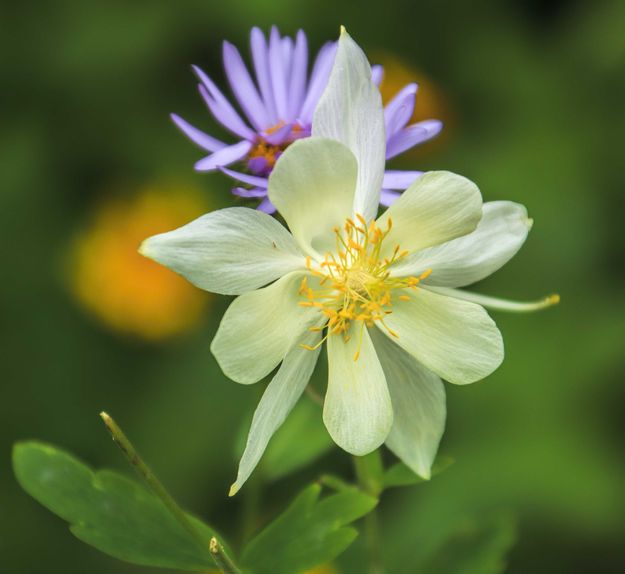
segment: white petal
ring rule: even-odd
[[[303,277],[303,273],[295,272],[286,275],[274,283],[264,288],[246,293],[235,299],[224,314],[217,332],[211,344],[211,350],[224,373],[236,382],[244,384],[252,384],[266,376],[277,366],[310,326],[319,321],[319,311],[315,308],[306,308],[298,305],[302,299],[298,292]]]
[[[444,385],[439,377],[418,363],[415,359],[387,337],[380,333],[378,329],[372,329],[371,336],[387,380],[394,412],[394,420],[392,428],[385,444],[414,472],[425,479],[430,479],[431,470],[445,426],[446,410]]]
[[[497,201],[484,203],[482,218],[477,227],[472,233],[443,244],[422,251],[394,266],[392,273],[396,276],[411,275],[429,269],[433,270],[426,280],[428,285],[459,287],[474,283],[488,276],[501,267],[516,254],[525,241],[533,221],[528,218],[525,206],[507,201]]]
[[[151,237],[144,241],[140,249],[141,253],[182,275],[195,285],[208,291],[224,294],[239,294],[263,286],[289,272],[305,266],[305,260],[292,237],[285,228],[269,215],[248,208],[234,207],[220,210],[207,214],[176,230]]]
[[[346,344],[342,335],[332,334],[328,337],[328,366],[329,374],[327,391],[324,403],[323,420],[334,441],[342,448],[351,454],[364,455],[374,450],[384,442],[391,428],[393,420],[393,410],[384,374],[367,330],[353,327],[351,339]],[[360,350],[357,360],[354,355]]]
[[[340,142],[312,137],[294,142],[281,156],[269,178],[268,194],[270,199],[285,219],[291,231],[303,250],[313,257],[317,257],[333,247],[335,238],[333,228],[344,224],[346,218],[351,216],[352,205],[357,175],[357,165],[353,154]]]
[[[502,337],[494,322],[480,305],[435,293],[425,288],[419,288],[415,291],[405,290],[410,297],[409,301],[394,300],[391,314],[385,316],[385,324],[399,336],[393,337],[383,328],[379,328],[421,363],[449,382],[456,384],[468,384],[484,378],[496,369],[502,361],[504,354]]]
[[[371,68],[364,53],[343,28],[334,64],[326,89],[320,99],[313,118],[312,135],[336,140],[345,144],[354,154],[358,162],[358,179],[353,209],[368,220],[375,218],[377,212],[385,162],[386,143],[383,106],[379,91],[373,82]]]
[[[229,495],[234,496],[251,474],[261,458],[272,436],[282,424],[302,394],[313,372],[321,347],[311,351],[297,345],[288,352],[277,373],[267,387],[255,411],[248,436],[246,447],[240,462],[236,481],[231,487]],[[315,346],[321,338],[321,333],[308,333],[301,342],[310,346]]]
[[[464,177],[446,171],[426,172],[417,179],[387,211],[379,218],[378,223],[383,231],[387,227],[389,218],[392,219],[392,229],[384,241],[382,253],[387,257],[397,245],[412,253],[456,238],[472,232],[480,221],[482,204],[481,195],[476,185]]]
[[[431,287],[429,285],[427,289],[447,296],[469,301],[494,310],[523,313],[541,310],[550,307],[559,303],[561,297],[556,293],[535,301],[515,301],[469,292],[464,290],[441,287]]]

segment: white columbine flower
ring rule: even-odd
[[[469,180],[448,172],[429,172],[418,179],[380,218],[376,218],[385,161],[384,117],[382,103],[364,53],[343,30],[331,78],[314,116],[312,137],[292,144],[281,157],[269,179],[269,197],[288,224],[290,232],[268,214],[239,206],[212,212],[172,232],[150,237],[140,252],[176,271],[204,290],[237,296],[226,312],[210,348],[227,376],[242,384],[255,384],[281,365],[266,389],[254,415],[246,447],[231,494],[235,493],[252,473],[270,439],[306,388],[324,341],[327,348],[329,376],[322,417],[333,440],[350,454],[365,455],[384,443],[416,473],[427,479],[444,428],[446,408],[442,380],[464,385],[484,378],[499,366],[504,354],[501,334],[483,307],[528,311],[554,303],[554,297],[530,304],[514,303],[458,290],[489,275],[509,260],[524,243],[531,224],[524,207],[504,200],[483,204],[478,188]]]

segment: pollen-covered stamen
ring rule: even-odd
[[[394,337],[399,336],[385,324],[384,319],[391,311],[394,295],[399,291],[398,299],[405,301],[411,297],[404,290],[415,289],[420,282],[431,273],[429,269],[421,275],[402,278],[390,277],[389,268],[399,260],[407,256],[408,252],[401,250],[400,246],[395,246],[390,257],[382,257],[382,244],[392,228],[392,222],[389,217],[386,230],[380,229],[374,221],[368,224],[362,216],[356,215],[356,221],[348,218],[342,228],[335,228],[336,252],[326,254],[323,261],[314,263],[308,257],[307,266],[310,273],[320,279],[315,289],[309,285],[308,277],[303,279],[300,288],[300,294],[305,300],[300,302],[301,306],[317,308],[328,318],[323,328],[327,328],[326,335],[316,348],[331,334],[342,334],[348,341],[350,328],[353,322],[361,322],[360,338],[365,327],[372,326],[377,321]],[[358,351],[353,359],[358,358]]]

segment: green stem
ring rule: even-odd
[[[209,550],[215,562],[221,571],[225,574],[241,574],[241,572],[228,555],[223,547],[215,537],[212,537],[209,544]]]
[[[132,444],[114,420],[105,412],[101,412],[100,416],[113,439],[130,463],[144,480],[152,491],[162,502],[180,524],[196,541],[202,548],[206,549],[207,543],[206,539],[192,523],[186,514],[169,493],[140,456]],[[209,551],[214,560],[225,574],[236,574],[240,572],[225,552],[223,548],[216,539],[212,538],[209,544]],[[219,562],[213,549],[213,541],[220,558],[225,560],[229,569],[225,569]]]
[[[379,450],[377,450],[363,457],[353,457],[357,480],[360,488],[366,493],[377,498],[378,498],[383,489],[382,483],[383,471],[383,466]],[[381,549],[377,513],[375,509],[364,517],[364,534],[369,556],[369,574],[384,574],[384,569],[381,556]]]

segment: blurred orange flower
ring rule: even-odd
[[[133,196],[107,198],[96,208],[91,220],[73,243],[70,272],[72,290],[79,302],[104,324],[117,331],[150,340],[160,340],[188,330],[198,322],[211,298],[209,294],[199,290],[171,271],[140,255],[137,250],[142,241],[149,236],[176,228],[209,211],[208,205],[199,192],[189,187],[155,187],[141,190]]]

